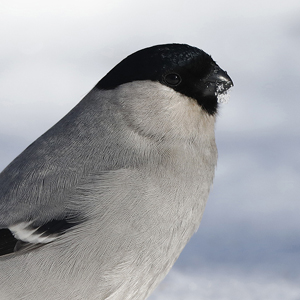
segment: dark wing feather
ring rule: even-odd
[[[7,255],[9,254],[31,250],[53,241],[59,236],[63,234],[68,230],[73,227],[79,224],[79,222],[72,222],[66,219],[62,219],[60,220],[52,220],[40,226],[36,226],[30,223],[20,223],[5,229],[0,229],[0,256]]]

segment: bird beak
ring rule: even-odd
[[[226,71],[224,71],[217,65],[215,65],[213,69],[209,74],[203,81],[205,83],[206,87],[205,91],[204,92],[204,96],[209,96],[214,95],[216,96],[224,93],[230,88],[234,85],[233,82],[229,76]]]

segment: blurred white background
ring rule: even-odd
[[[187,43],[202,49],[213,56],[219,65],[228,72],[235,84],[228,104],[221,105],[216,132],[219,158],[214,184],[200,228],[183,252],[171,272],[149,299],[156,300],[237,300],[243,299],[300,300],[300,202],[299,198],[300,160],[299,118],[300,52],[300,0],[283,1],[259,0],[248,1],[226,0],[202,1],[154,0],[147,2],[135,0],[84,1],[66,0],[43,1],[0,0],[0,171],[27,146],[63,116],[118,62],[136,50],[157,44],[174,42]]]

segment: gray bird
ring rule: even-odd
[[[27,148],[1,172],[0,180],[0,300],[141,300],[147,298],[168,272],[199,225],[213,180],[217,156],[214,131],[219,100],[226,95],[227,91],[233,84],[231,79],[208,54],[194,47],[182,44],[166,44],[143,49],[127,57],[115,67],[63,118]]]

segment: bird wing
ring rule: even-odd
[[[96,166],[102,168],[100,154],[104,150],[99,147],[94,147],[93,143],[96,138],[92,129],[93,119],[88,112],[99,112],[92,108],[86,110],[87,105],[83,100],[61,120],[28,147],[0,173],[0,255],[25,248],[31,245],[38,245],[50,242],[59,235],[78,223],[80,218],[78,211],[71,211],[67,209],[67,203],[71,201],[75,189],[80,179],[91,169]],[[97,127],[98,138],[106,135],[101,133],[101,128]],[[95,162],[95,152],[98,151]]]
[[[66,210],[66,203],[70,197],[79,179],[82,175],[82,171],[80,167],[72,168],[72,166],[64,156],[59,157],[54,153],[60,149],[53,149],[54,154],[51,154],[51,149],[46,152],[47,144],[44,140],[44,138],[40,138],[31,145],[12,162],[0,175],[0,256],[12,253],[33,249],[42,245],[53,241],[60,235],[80,222],[78,217],[80,213],[73,211],[73,212]]]
[[[73,226],[78,225],[75,222],[71,223],[66,218],[59,220],[53,220],[46,223],[40,226],[35,226],[30,222],[24,222],[18,223],[7,228],[0,229],[0,256],[2,256],[14,253],[20,253],[31,250],[35,249],[45,244],[49,243],[53,241],[60,235]]]

